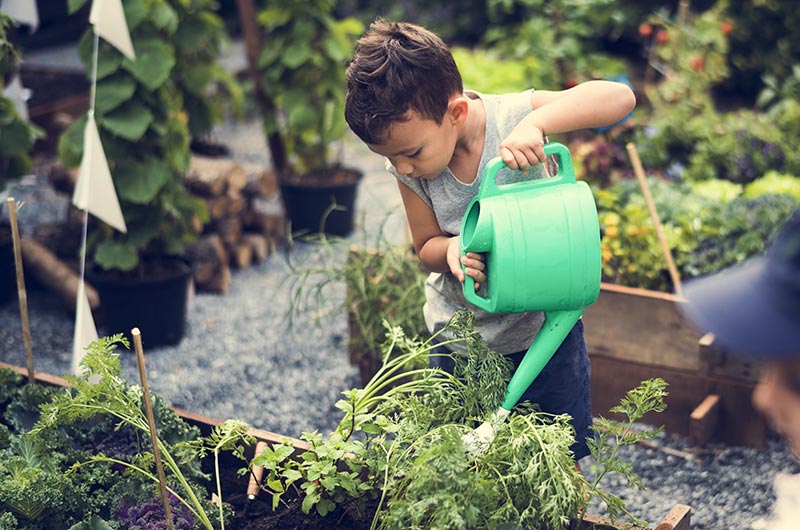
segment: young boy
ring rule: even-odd
[[[528,179],[543,176],[544,135],[613,124],[628,114],[636,103],[630,87],[620,83],[593,80],[564,91],[533,91],[503,95],[488,95],[464,90],[460,73],[446,44],[430,31],[409,23],[391,23],[378,18],[360,40],[347,72],[347,93],[345,116],[349,125],[370,150],[387,158],[387,169],[397,178],[416,252],[431,274],[426,282],[426,303],[423,309],[429,332],[439,331],[459,308],[467,307],[475,313],[476,329],[493,350],[509,356],[517,367],[543,322],[543,313],[489,314],[467,303],[461,289],[466,274],[475,279],[477,289],[486,279],[483,256],[473,253],[460,257],[459,236],[462,219],[470,200],[477,194],[485,164],[499,154],[510,168],[529,172]],[[577,461],[589,453],[584,439],[590,434],[589,363],[580,320],[522,399],[539,404],[545,412],[571,414],[576,432],[575,457]]]
[[[777,432],[783,435],[796,458],[800,459],[800,209],[783,226],[764,258],[755,258],[741,265],[711,276],[688,283],[685,290],[688,303],[684,309],[703,331],[713,331],[718,343],[742,356],[761,362],[762,368],[759,381],[753,392],[753,402],[756,408],[766,416]],[[775,530],[797,528],[800,524],[800,475],[780,474],[776,479],[777,502],[769,528]]]

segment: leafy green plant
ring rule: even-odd
[[[488,0],[486,10],[490,24],[483,37],[482,45],[499,51],[504,58],[529,64],[531,57],[536,57],[545,68],[539,68],[537,77],[528,80],[530,86],[552,89],[573,86],[583,80],[599,77],[609,78],[625,72],[625,62],[599,51],[602,32],[597,32],[597,26],[610,19],[614,6],[611,0],[600,0],[589,2],[570,0],[549,1],[539,0]],[[491,68],[486,73],[491,76]]]
[[[764,195],[773,194],[780,194],[789,195],[800,201],[800,177],[787,174],[782,174],[776,171],[768,171],[763,177],[752,182],[745,187],[743,193],[744,197],[749,198],[756,198]]]
[[[331,0],[316,0],[305,2],[282,0],[268,3],[258,16],[258,21],[263,30],[266,44],[261,53],[259,64],[263,94],[269,103],[262,111],[263,126],[266,136],[277,135],[281,140],[278,144],[269,142],[277,171],[286,179],[291,172],[295,178],[330,166],[331,142],[340,139],[347,130],[344,115],[345,82],[344,78],[346,63],[350,59],[356,38],[363,30],[362,24],[352,17],[338,20],[334,17],[335,2]]]
[[[97,57],[97,81],[95,118],[128,230],[127,234],[122,234],[102,223],[97,223],[87,243],[87,251],[94,262],[103,268],[124,271],[137,270],[141,275],[146,257],[182,253],[185,243],[196,237],[192,222],[207,219],[206,207],[201,200],[190,196],[182,179],[189,162],[187,118],[183,108],[182,92],[176,84],[176,69],[183,66],[184,55],[176,49],[179,16],[167,0],[132,0],[124,3],[125,14],[137,58],[133,62],[101,39]],[[66,167],[78,167],[83,153],[83,133],[87,119],[83,118],[74,122],[59,139],[59,156]],[[79,53],[88,73],[92,71],[94,35],[89,29],[79,44]],[[72,12],[80,8],[86,0],[72,0],[69,5]],[[182,75],[190,71],[188,66]]]
[[[313,259],[304,259],[302,263],[287,262],[291,273],[286,279],[292,302],[287,318],[290,326],[298,315],[314,314],[316,319],[324,319],[346,310],[348,317],[349,332],[348,347],[351,362],[362,367],[362,383],[367,382],[382,363],[384,354],[382,346],[386,338],[385,320],[401,325],[409,336],[424,336],[427,332],[423,315],[425,273],[409,245],[391,244],[383,235],[385,229],[381,226],[375,239],[369,242],[365,232],[361,244],[355,245],[336,237],[323,235],[316,239]],[[336,284],[345,286],[345,297],[342,304],[332,303],[327,288]]]
[[[452,47],[451,51],[460,71],[465,88],[488,94],[496,94],[522,91],[534,87],[543,87],[546,76],[551,75],[549,66],[534,54],[517,59],[507,59],[495,48],[478,48]]]
[[[627,480],[628,484],[642,490],[645,488],[634,470],[632,463],[618,459],[617,455],[620,447],[635,444],[643,440],[655,439],[663,433],[663,427],[655,428],[637,428],[637,424],[647,413],[664,411],[666,407],[664,399],[668,394],[666,390],[667,384],[663,379],[657,378],[644,381],[636,388],[629,391],[622,399],[620,405],[613,407],[609,412],[624,415],[625,420],[617,420],[601,417],[597,419],[593,429],[597,436],[587,441],[594,460],[591,471],[594,476],[591,480],[589,490],[606,504],[611,519],[615,521],[623,514],[631,519],[635,525],[646,526],[646,522],[637,518],[627,510],[623,499],[609,492],[599,490],[598,486],[603,478],[610,473],[618,473]],[[584,507],[580,518],[586,513]]]
[[[8,181],[23,176],[31,170],[30,152],[36,139],[43,136],[43,131],[18,115],[13,102],[2,94],[5,76],[16,71],[21,58],[19,52],[9,38],[8,34],[15,23],[5,14],[0,14],[0,192],[6,187]]]
[[[686,279],[713,272],[741,262],[764,251],[766,243],[777,227],[783,223],[800,204],[792,194],[778,194],[783,185],[764,183],[764,188],[773,192],[753,199],[742,196],[742,187],[726,181],[711,180],[689,185],[649,177],[649,184],[667,241],[681,276]],[[595,191],[602,233],[601,248],[604,279],[633,287],[671,291],[672,287],[666,269],[666,263],[649,213],[636,181],[627,180],[605,189]],[[760,179],[750,185],[756,186]]]
[[[30,432],[34,435],[104,415],[114,418],[118,425],[132,428],[144,439],[149,438],[149,428],[142,404],[142,388],[124,383],[120,376],[121,368],[118,356],[114,352],[118,343],[127,346],[127,341],[120,335],[101,339],[90,346],[82,362],[83,375],[68,378],[72,388],[59,394],[50,402],[43,406],[40,420]],[[205,439],[168,444],[159,436],[157,441],[167,475],[168,491],[191,512],[202,528],[213,530],[215,526],[208,513],[209,505],[202,499],[205,492],[191,477],[189,462],[209,453],[213,453],[218,470],[218,457],[221,451],[231,451],[234,455],[243,456],[241,445],[252,443],[253,439],[246,434],[246,425],[233,420],[216,427],[210,436]],[[134,475],[154,484],[158,482],[154,469],[153,453],[142,450],[129,461],[102,453],[93,454],[90,458],[72,465],[69,473],[75,473],[85,466],[107,464],[121,466]],[[225,524],[220,500],[219,523],[224,530]],[[223,499],[221,490],[217,479],[218,496]]]
[[[172,40],[175,47],[176,60],[174,76],[176,86],[182,93],[184,108],[187,114],[189,132],[192,138],[202,138],[210,133],[213,125],[224,118],[226,110],[241,116],[244,102],[244,93],[236,78],[229,72],[217,60],[222,48],[229,40],[223,21],[215,12],[216,4],[215,0],[170,0],[170,5],[174,11],[175,21],[175,29]]]
[[[301,451],[289,442],[267,449],[251,462],[266,469],[262,488],[272,495],[273,507],[290,502],[294,495],[300,495],[304,512],[315,510],[324,516],[337,507],[363,514],[366,507],[371,509],[372,528],[395,529],[414,527],[447,528],[565,528],[587,502],[586,494],[614,498],[578,473],[569,448],[575,439],[567,416],[551,416],[523,403],[499,429],[496,438],[483,454],[475,455],[467,450],[462,438],[502,401],[511,369],[508,360],[489,349],[472,327],[472,314],[462,310],[448,326],[456,339],[467,344],[468,354],[455,354],[455,376],[431,367],[414,368],[420,360],[436,354],[436,337],[423,340],[408,338],[399,327],[386,326],[389,331],[385,351],[402,350],[399,355],[385,356],[385,365],[364,388],[347,391],[337,405],[345,414],[335,431],[325,440],[317,433],[303,434],[310,447]],[[620,462],[609,443],[596,444],[602,467],[607,472],[624,470],[631,479],[636,475]],[[648,389],[630,395],[629,400],[644,411],[655,396]]]
[[[800,14],[791,0],[778,0],[766,2],[729,2],[726,8],[726,28],[730,35],[730,53],[728,61],[734,74],[724,82],[721,88],[728,94],[751,101],[755,99],[761,89],[768,85],[767,78],[785,79],[789,77],[794,66],[800,62],[800,37],[794,32],[787,32],[785,28],[795,27],[800,21]]]

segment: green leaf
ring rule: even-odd
[[[185,89],[189,92],[198,96],[205,96],[206,89],[214,79],[215,69],[215,64],[206,64],[200,63],[190,66],[182,71],[183,84]]]
[[[148,9],[145,0],[125,0],[123,3],[123,8],[128,28],[131,33],[136,29],[145,18],[148,12]],[[137,54],[138,56],[138,50],[135,50]]]
[[[95,102],[95,109],[100,114],[105,114],[117,108],[118,106],[127,101],[133,96],[137,85],[134,79],[127,75],[122,74],[107,78],[98,83]]]
[[[119,269],[125,271],[133,269],[138,264],[138,257],[136,249],[133,245],[127,242],[115,241],[104,241],[98,245],[94,257],[94,261],[104,269]]]
[[[288,90],[283,96],[281,102],[287,114],[290,128],[301,130],[316,123],[317,119],[316,111],[320,110],[314,107],[309,100],[307,92],[300,90]]]
[[[137,141],[142,137],[153,120],[153,116],[149,109],[138,101],[134,100],[127,103],[119,107],[112,112],[98,119],[98,124],[102,127],[116,135],[131,141]]]
[[[151,19],[154,26],[170,34],[175,33],[179,23],[179,18],[177,12],[168,4],[163,2],[161,3],[157,3],[153,6],[151,14]]]
[[[85,4],[87,0],[68,0],[67,4],[68,10],[68,14],[73,14],[79,10]]]
[[[172,41],[177,48],[188,51],[198,49],[207,44],[208,34],[209,31],[214,31],[214,28],[209,28],[208,20],[194,14],[189,14],[179,25],[173,37]]]
[[[100,80],[117,71],[122,62],[124,56],[112,46],[100,38],[98,49],[97,79]],[[87,76],[92,74],[93,66],[94,32],[90,31],[85,32],[79,43],[78,48],[79,56],[87,71]]]
[[[136,61],[125,58],[122,66],[128,71],[141,83],[151,91],[158,89],[168,80],[175,63],[175,56],[174,49],[171,45],[156,39],[152,39],[136,44]]]
[[[295,69],[309,61],[313,56],[313,51],[307,42],[302,41],[300,42],[293,42],[287,47],[282,56],[282,61],[284,65],[291,69]]]
[[[113,530],[112,526],[98,516],[92,516],[88,522],[84,521],[70,527],[69,530]]]
[[[139,163],[127,163],[119,164],[115,170],[115,182],[120,198],[136,204],[145,204],[151,201],[171,178],[171,173],[167,163],[152,156]]]
[[[83,115],[72,123],[62,134],[59,139],[58,150],[59,158],[66,168],[73,168],[79,166],[83,153],[83,138],[87,120],[87,116]]]
[[[7,157],[11,156],[15,156],[28,153],[33,143],[32,135],[28,126],[24,121],[17,119],[7,125],[3,125],[0,129],[0,154]]]

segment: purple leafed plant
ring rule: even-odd
[[[154,499],[137,505],[129,506],[124,506],[118,511],[117,516],[123,527],[129,530],[167,530],[167,526],[163,504],[160,499]],[[178,530],[192,530],[194,525],[194,517],[190,510],[175,497],[170,495],[170,504],[173,521],[173,529]]]

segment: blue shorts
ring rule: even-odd
[[[520,402],[527,401],[538,404],[542,411],[553,414],[569,414],[572,418],[570,422],[576,433],[575,442],[571,447],[576,461],[588,455],[589,450],[585,440],[593,435],[591,428],[592,423],[590,392],[590,365],[588,353],[584,340],[582,319],[578,321],[559,348],[533,383],[521,397]],[[454,361],[448,357],[431,357],[431,366],[438,367],[450,373],[454,371]],[[505,356],[518,367],[527,350]]]

